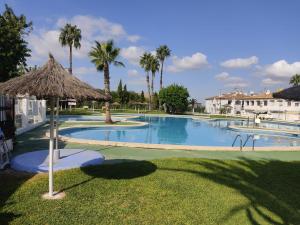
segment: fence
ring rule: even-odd
[[[5,138],[8,139],[12,139],[14,136],[15,131],[14,120],[14,99],[7,96],[0,96],[0,126],[5,135]]]

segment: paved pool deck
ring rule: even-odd
[[[94,165],[99,165],[103,163],[105,159],[103,155],[99,151],[95,151],[83,149],[60,149],[60,158],[54,162],[53,166],[53,170],[56,171],[69,169],[82,167]],[[13,158],[11,162],[11,166],[14,170],[27,172],[34,173],[44,173],[48,172],[49,168],[49,159],[48,155],[49,151],[47,150],[40,150],[36,151],[28,152],[17,155]]]
[[[146,160],[172,158],[200,158],[224,160],[241,160],[245,159],[256,160],[270,160],[293,161],[300,161],[300,151],[281,151],[280,148],[275,151],[248,151],[244,152],[236,151],[209,151],[203,150],[199,151],[187,150],[169,150],[157,148],[150,149],[130,147],[106,146],[95,144],[72,143],[65,141],[59,141],[59,147],[62,148],[95,150],[99,152],[109,161],[134,159],[132,160]],[[16,155],[31,151],[36,151],[42,149],[47,149],[49,144],[48,139],[45,135],[49,128],[47,124],[42,126],[21,135],[17,137],[17,143],[13,154]],[[60,127],[68,126],[67,124],[63,125]]]

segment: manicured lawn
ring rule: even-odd
[[[0,224],[60,224],[180,224],[244,224],[300,224],[300,162],[262,161],[241,160],[237,161],[193,159],[170,159],[166,160],[142,161],[134,161],[118,164],[110,164],[94,167],[59,172],[55,174],[55,190],[65,190],[66,198],[58,201],[52,201],[42,200],[40,195],[47,190],[47,175],[40,175],[32,176],[28,174],[0,173],[0,180],[5,182],[0,182]]]
[[[35,175],[8,171],[0,172],[0,224],[115,224],[227,224],[231,225],[258,224],[300,224],[300,152],[231,152],[189,151],[116,147],[60,142],[60,147],[67,148],[79,148],[96,150],[105,155],[108,164],[99,166],[65,171],[55,173],[55,189],[65,191],[66,198],[59,201],[47,201],[41,199],[41,195],[48,190],[47,175]],[[45,125],[17,137],[17,143],[14,154],[43,149],[47,149],[49,140],[43,136],[49,127]],[[125,163],[109,164],[122,161]],[[61,126],[71,125],[66,123]]]

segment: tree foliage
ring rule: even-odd
[[[143,104],[145,101],[144,91],[142,90],[140,97],[140,100]]]
[[[299,86],[300,84],[300,75],[299,74],[295,74],[295,75],[291,77],[290,81],[290,85],[291,84],[294,86]]]
[[[162,103],[166,105],[167,111],[169,113],[181,113],[187,110],[189,101],[188,103],[189,94],[188,90],[184,87],[180,85],[174,84],[162,89],[159,93],[159,97]]]
[[[120,48],[117,48],[114,44],[113,40],[108,40],[110,41],[99,43],[101,42],[95,41],[95,47],[92,47],[92,49],[89,53],[90,59],[91,57],[91,62],[95,65],[97,70],[99,71],[103,71],[104,77],[104,90],[106,95],[110,95],[110,73],[109,71],[111,63],[115,66],[125,66],[122,62],[118,61],[117,60],[118,57],[120,52]],[[106,112],[106,117],[105,122],[108,123],[112,123],[110,111],[110,102],[106,100],[105,104]]]
[[[26,68],[26,58],[30,56],[30,50],[27,46],[28,44],[24,38],[31,32],[32,28],[32,22],[28,22],[24,15],[17,16],[9,6],[5,5],[5,10],[0,16],[0,82],[3,82],[12,78],[16,76],[20,75],[19,71],[24,72],[22,68]]]
[[[168,47],[167,45],[163,45],[159,46],[156,50],[156,55],[160,63],[160,90],[162,89],[163,85],[163,71],[164,63],[165,59],[171,55],[171,51]]]
[[[59,38],[59,42],[60,42],[62,46],[68,46],[69,48],[69,61],[70,65],[69,70],[70,74],[72,74],[72,48],[74,45],[75,49],[77,49],[81,47],[81,46],[80,42],[82,37],[81,35],[81,31],[76,25],[72,26],[72,25],[67,23],[62,29],[61,27],[61,32]]]

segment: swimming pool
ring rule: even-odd
[[[100,127],[78,128],[69,128],[60,131],[60,134],[67,137],[83,139],[120,142],[130,142],[152,144],[170,144],[181,145],[204,146],[231,146],[232,143],[237,134],[241,134],[245,140],[248,133],[231,130],[227,127],[234,125],[238,126],[247,124],[247,121],[237,120],[218,120],[212,121],[198,120],[194,120],[191,118],[167,117],[147,116],[142,116],[131,120],[145,122],[147,121],[148,125],[137,127]],[[286,134],[270,133],[266,133],[262,132],[255,133],[260,137],[256,142],[255,146],[300,146],[300,138],[296,136]],[[300,131],[300,126],[285,125],[270,123],[264,123],[262,126],[269,128],[288,129]],[[250,146],[251,142],[246,145]]]

